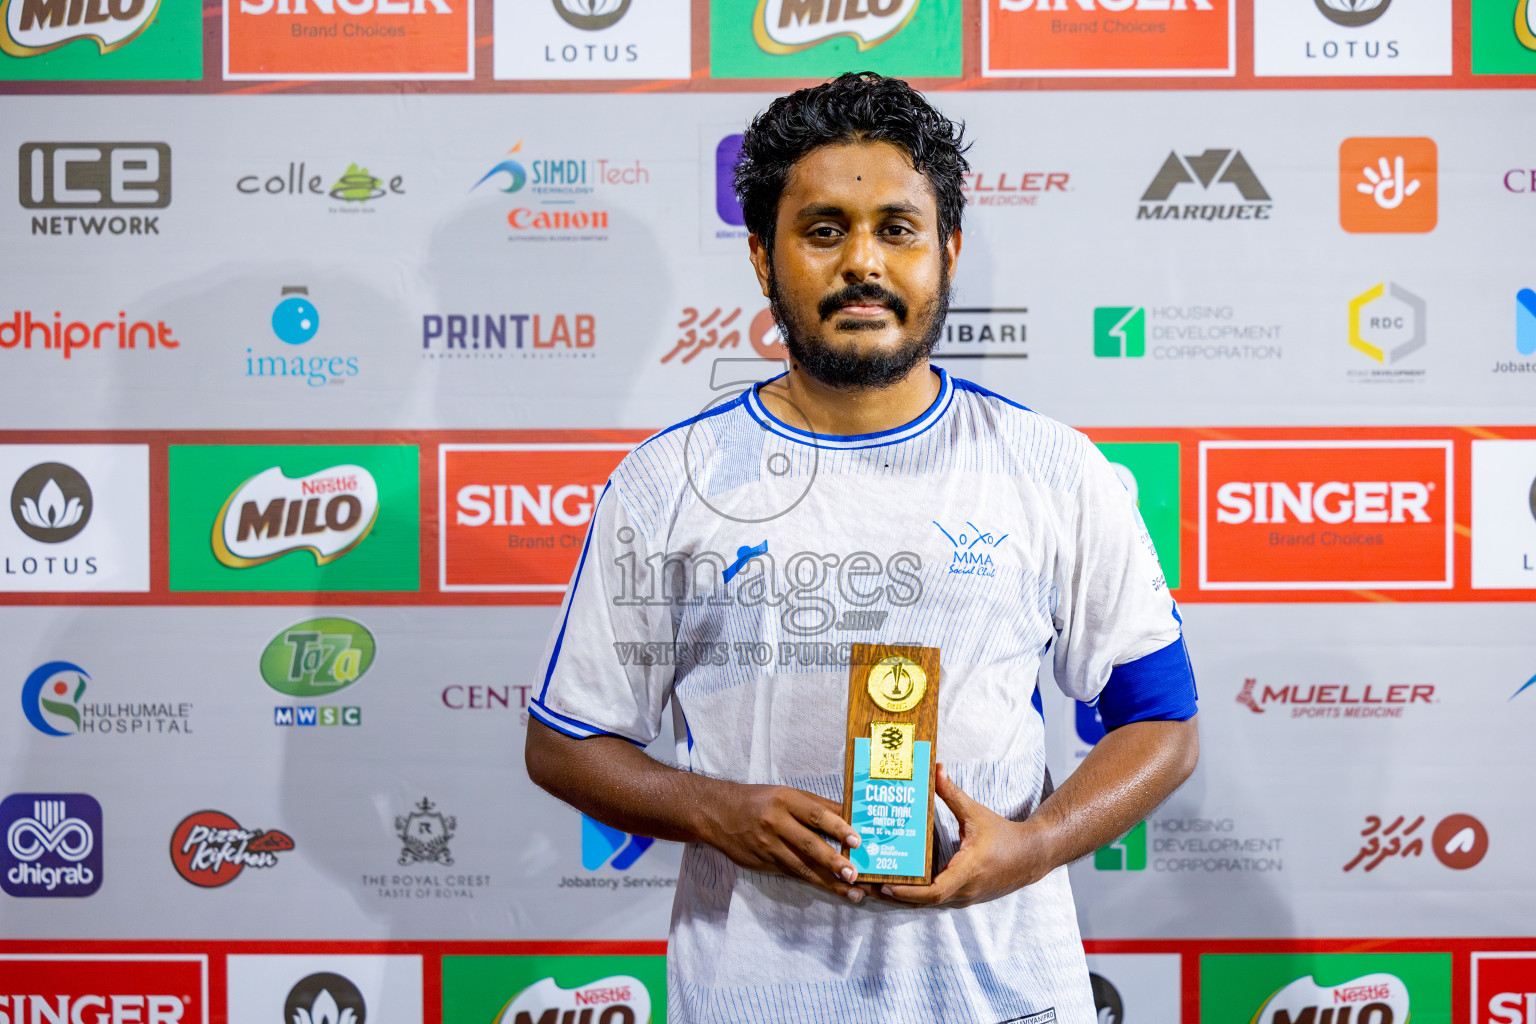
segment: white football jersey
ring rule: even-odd
[[[681,767],[744,783],[782,784],[842,801],[850,643],[874,642],[939,647],[941,665],[937,757],[962,790],[1003,816],[1022,821],[1039,805],[1046,780],[1044,732],[1036,675],[1049,656],[1057,685],[1072,698],[1091,703],[1105,690],[1106,724],[1193,715],[1193,687],[1174,606],[1134,501],[1096,448],[1080,433],[939,369],[940,394],[925,414],[898,429],[850,437],[815,436],[773,417],[754,390],[649,439],[621,462],[604,492],[533,691],[532,715],[575,738],[610,733],[644,746],[655,739],[670,700]],[[1095,1012],[1065,867],[1011,895],[967,908],[916,909],[867,899],[858,906],[788,877],[742,870],[710,846],[690,845],[685,851],[669,939],[669,1019],[675,1023],[808,1022],[1095,1024]],[[958,846],[956,819],[936,800],[936,870]]]

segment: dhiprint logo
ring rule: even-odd
[[[0,50],[14,57],[31,57],[50,52],[76,40],[89,40],[95,43],[99,54],[111,53],[130,43],[150,25],[159,9],[161,0],[96,0],[89,4],[67,4],[62,0],[0,0],[0,17],[3,21],[3,29],[0,33]]]
[[[495,1018],[494,1024],[521,1024],[525,1021],[536,1022],[582,1019],[597,1024],[648,1024],[652,1019],[650,993],[645,984],[633,976],[618,975],[603,978],[567,989],[560,986],[553,977],[547,977],[518,993]]]
[[[348,978],[332,972],[319,972],[303,978],[290,990],[284,1005],[284,1024],[366,1024],[367,1012],[365,1000],[355,984]]]
[[[403,845],[397,863],[402,866],[429,863],[453,866],[454,860],[448,844],[454,838],[457,823],[455,817],[442,814],[430,800],[424,797],[407,815],[395,817],[396,833]]]
[[[93,506],[91,490],[85,478],[72,467],[61,463],[43,463],[30,468],[18,478],[11,495],[11,507],[14,521],[19,529],[33,540],[48,544],[57,544],[77,536],[89,523]]]
[[[170,855],[174,867],[186,881],[203,888],[220,887],[234,881],[245,868],[268,869],[277,866],[279,853],[295,849],[294,841],[282,831],[245,830],[231,817],[219,811],[203,810],[189,815],[178,825],[171,838]]]
[[[1093,340],[1094,356],[1100,358],[1142,358],[1146,351],[1146,319],[1144,306],[1126,307],[1098,307],[1094,309]]]
[[[21,700],[24,713],[30,724],[42,734],[58,737],[80,733],[84,727],[81,711],[81,700],[87,688],[89,676],[80,666],[64,661],[54,661],[43,664],[29,674],[22,688]]]
[[[1147,822],[1142,821],[1123,837],[1108,845],[1097,850],[1094,855],[1094,869],[1101,871],[1141,871],[1147,868]]]
[[[1437,222],[1437,148],[1433,139],[1418,137],[1404,138],[1349,138],[1340,146],[1340,221],[1344,230],[1353,233],[1424,233],[1433,230]]]
[[[581,817],[581,857],[583,867],[588,871],[596,871],[606,866],[619,871],[629,870],[655,842],[654,838],[638,835],[632,835],[606,825],[584,814]]]
[[[903,28],[916,12],[921,0],[775,0],[759,0],[753,20],[753,31],[756,42],[765,52],[781,55],[795,53],[839,36],[852,37],[860,53],[884,42]]]
[[[1269,219],[1272,208],[1271,197],[1239,149],[1207,149],[1201,154],[1184,156],[1171,152],[1141,197],[1136,219],[1187,220]],[[1210,191],[1213,186],[1223,185],[1237,192],[1243,203],[1187,204],[1169,203],[1175,192],[1185,186],[1196,184],[1204,191]],[[1218,189],[1217,199],[1232,197],[1229,189]]]
[[[1423,299],[1394,282],[1380,282],[1350,300],[1348,308],[1348,338],[1350,347],[1381,364],[1393,364],[1427,345],[1427,305]]]
[[[67,363],[77,352],[91,350],[138,350],[140,340],[145,350],[180,348],[181,342],[171,336],[172,330],[165,322],[130,321],[125,312],[119,312],[117,321],[107,320],[94,324],[84,321],[65,322],[61,312],[55,311],[51,324],[44,316],[36,316],[30,311],[15,311],[9,321],[0,321],[0,350],[36,350],[60,352]],[[87,221],[104,221],[106,218],[88,218]]]
[[[5,836],[4,850],[0,850],[0,888],[13,897],[87,897],[101,887],[103,870],[102,813],[99,803],[87,794],[23,794],[13,794],[0,803],[0,826]]]
[[[1355,1024],[1406,1024],[1410,1018],[1410,995],[1407,985],[1396,975],[1376,972],[1332,986],[1318,985],[1314,975],[1300,978],[1284,986],[1263,1004],[1253,1019],[1253,1024],[1283,1024],[1288,1021],[1319,1020],[1337,1015],[1336,1020],[1347,1021],[1353,1009]]]
[[[952,557],[948,566],[948,574],[994,577],[998,569],[992,555],[1010,534],[998,534],[982,529],[969,521],[965,522],[963,528],[958,528],[952,533],[934,520],[935,525],[953,547]]]
[[[555,11],[567,24],[584,31],[598,31],[614,25],[629,11],[631,0],[552,0]]]
[[[280,467],[271,467],[239,485],[219,512],[214,525],[213,550],[219,562],[233,569],[259,565],[295,551],[309,551],[320,567],[349,553],[368,536],[377,518],[379,506],[378,487],[371,473],[360,465],[337,465],[297,479],[287,477]]]

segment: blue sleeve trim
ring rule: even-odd
[[[598,521],[598,510],[611,485],[610,479],[594,505],[589,527],[579,558],[577,569],[572,581],[561,626],[553,647],[538,699],[543,700],[549,688],[562,647],[571,609],[574,604],[577,589],[591,543]]]
[[[537,700],[531,700],[529,704],[529,714],[545,725],[567,736],[578,739],[585,739],[597,736],[615,736],[630,742],[643,750],[646,745],[627,737],[552,711]]]
[[[1114,668],[1099,697],[1097,706],[1105,728],[1111,730],[1133,722],[1153,720],[1186,721],[1197,713],[1198,691],[1182,635],[1173,642],[1158,651]]]

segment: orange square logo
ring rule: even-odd
[[[990,76],[1094,76],[1231,75],[1235,73],[1234,0],[983,0],[983,74]]]
[[[472,79],[474,0],[224,0],[225,78],[273,80]]]
[[[1341,144],[1339,184],[1341,227],[1350,233],[1423,233],[1433,230],[1437,222],[1438,191],[1437,148],[1433,139],[1420,137],[1350,138]]]
[[[620,441],[585,444],[446,444],[439,446],[440,586],[443,591],[497,591],[563,595],[580,556],[596,504],[612,471],[634,446]]]

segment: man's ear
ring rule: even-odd
[[[761,238],[756,233],[748,235],[749,256],[760,284],[761,291],[764,297],[768,297],[770,293],[770,276],[771,258],[767,246]]]
[[[949,274],[952,279],[955,275],[958,259],[962,245],[962,231],[957,227],[950,235],[944,244],[948,256]]]

